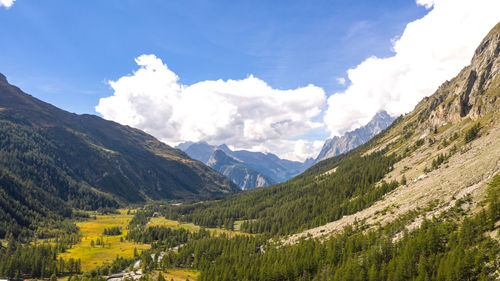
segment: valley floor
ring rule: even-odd
[[[75,223],[80,229],[82,237],[81,241],[70,249],[65,253],[59,254],[63,259],[67,260],[71,258],[76,259],[81,259],[81,267],[83,271],[88,271],[98,266],[102,266],[103,264],[110,263],[118,256],[131,259],[134,255],[134,249],[139,251],[150,248],[150,245],[130,242],[125,239],[128,231],[127,227],[134,214],[127,214],[127,210],[120,209],[120,214],[104,215],[96,215],[94,220],[93,216],[88,220]],[[119,227],[122,231],[122,235],[110,236],[103,236],[103,232],[106,228]],[[103,240],[103,245],[95,245],[97,239]],[[94,246],[90,246],[92,241],[94,241]]]

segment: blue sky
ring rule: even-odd
[[[275,153],[288,159],[303,160],[316,155],[325,139],[364,125],[381,109],[394,116],[410,111],[421,98],[430,95],[444,80],[452,78],[469,61],[475,47],[492,26],[499,21],[500,0],[469,0],[325,1],[221,1],[99,0],[66,1],[44,0],[0,0],[0,72],[7,76],[8,80],[33,96],[72,112],[97,114],[105,118],[142,129],[169,144],[174,145],[184,141],[205,141],[216,145],[224,143],[233,148]],[[339,83],[338,78],[346,79],[346,84]]]
[[[70,111],[80,113],[93,113],[99,98],[110,95],[111,90],[105,82],[132,72],[135,68],[134,58],[142,54],[155,54],[180,76],[183,84],[192,84],[203,80],[230,79],[243,79],[250,73],[262,79],[274,88],[291,89],[312,83],[324,88],[328,95],[340,89],[335,77],[343,77],[347,69],[358,64],[369,55],[386,56],[390,54],[390,39],[400,34],[407,23],[422,16],[426,11],[411,1],[156,1],[117,1],[111,0],[81,1],[19,0],[9,9],[0,8],[0,70],[12,82],[34,96]]]

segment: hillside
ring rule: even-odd
[[[420,102],[412,112],[398,118],[386,129],[365,144],[344,154],[319,162],[300,175],[285,183],[235,194],[224,200],[185,206],[164,206],[162,212],[166,216],[207,226],[234,227],[259,235],[229,239],[224,237],[194,241],[183,247],[170,264],[177,266],[190,266],[201,271],[199,280],[473,280],[498,280],[500,276],[500,68],[500,22],[486,37],[477,49],[470,65],[466,67],[453,79],[444,83],[434,94]]]
[[[363,211],[330,223],[293,236],[291,241],[297,241],[297,238],[308,236],[319,237],[342,229],[355,221],[364,221],[370,225],[383,225],[395,219],[401,214],[428,206],[434,206],[410,225],[409,230],[418,227],[424,218],[428,219],[445,212],[466,198],[470,201],[466,209],[476,213],[485,196],[488,185],[494,175],[500,172],[500,26],[498,23],[476,49],[470,65],[461,70],[455,78],[442,84],[433,95],[422,100],[412,112],[397,120],[392,128],[380,135],[360,152],[367,154],[388,146],[390,152],[404,156],[394,166],[393,170],[384,177],[385,181],[398,180],[405,176],[406,183],[388,194],[384,198]]]
[[[390,126],[367,143],[345,154],[322,161],[289,182],[263,189],[257,189],[234,196],[221,202],[198,205],[193,208],[183,207],[171,209],[169,216],[178,217],[204,225],[216,225],[228,220],[238,221],[243,220],[242,229],[253,233],[292,234],[316,227],[323,226],[303,233],[297,237],[306,236],[310,233],[317,236],[330,233],[358,220],[366,219],[373,225],[388,223],[407,211],[439,202],[427,215],[448,209],[457,200],[469,194],[472,201],[470,205],[472,211],[484,197],[487,184],[499,170],[500,148],[499,124],[500,66],[500,25],[496,25],[477,49],[470,65],[466,67],[452,80],[444,83],[433,95],[421,101],[412,112],[400,117]]]
[[[0,140],[0,196],[1,238],[8,232],[19,234],[25,225],[32,231],[37,227],[35,223],[43,218],[56,219],[71,216],[71,207],[82,209],[95,209],[103,207],[116,207],[123,204],[145,202],[151,200],[204,200],[218,197],[239,190],[236,186],[223,176],[200,162],[190,158],[183,152],[165,145],[144,132],[90,115],[78,115],[64,111],[24,93],[16,87],[9,84],[4,76],[0,74],[0,129],[2,136]]]

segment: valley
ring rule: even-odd
[[[97,115],[72,113],[29,95],[0,73],[0,281],[268,281],[500,281],[500,23],[498,19],[469,56],[469,64],[447,58],[462,57],[467,47],[449,53],[440,37],[455,38],[457,44],[470,44],[442,32],[434,39],[423,18],[448,11],[435,1],[415,2],[427,15],[406,25],[401,38],[392,36],[393,56],[381,58],[373,56],[331,80],[338,83],[328,91],[312,83],[292,89],[282,89],[280,77],[287,77],[288,57],[298,56],[289,40],[279,39],[287,45],[278,58],[267,57],[269,50],[254,42],[248,49],[238,46],[245,36],[237,36],[244,28],[229,17],[234,11],[217,20],[236,26],[229,44],[219,43],[211,32],[201,32],[212,41],[204,53],[220,48],[235,58],[225,57],[224,63],[200,55],[193,46],[203,41],[192,41],[189,48],[177,48],[174,43],[184,38],[184,31],[169,36],[176,39],[163,43],[161,34],[172,31],[162,25],[162,32],[150,32],[157,42],[149,45],[173,56],[171,67],[177,67],[189,56],[211,80],[212,69],[246,55],[269,72],[279,72],[270,85],[249,73],[240,80],[228,78],[195,82],[193,77],[181,78],[154,54],[142,54],[135,59],[138,69],[115,80],[106,80],[106,90],[81,90],[81,95],[100,99],[93,107]],[[179,6],[171,7],[180,25],[201,27],[209,22],[193,20],[199,7],[183,15]],[[165,13],[157,18],[135,7],[133,17],[145,15],[153,22],[171,19],[164,2],[154,7]],[[274,47],[277,27],[270,23],[257,37]],[[360,30],[375,24],[367,19],[341,40],[358,39]],[[437,80],[443,67],[454,75],[439,84],[414,77]],[[7,13],[14,1],[0,1],[0,13]],[[51,89],[51,81],[33,79],[41,89]],[[296,24],[315,29],[316,25],[301,18]],[[303,68],[304,81],[294,81],[301,86],[314,66]],[[263,63],[272,59],[281,64],[276,70]],[[442,44],[438,47],[421,43],[431,39]],[[312,64],[315,48],[306,47]],[[123,43],[116,54],[131,51]],[[208,4],[200,8],[208,15],[213,12]],[[459,14],[451,19],[466,22],[467,17]],[[307,36],[293,42],[302,44],[313,38]],[[177,70],[184,76],[193,65]],[[257,26],[264,18],[248,20]],[[399,54],[410,45],[412,52]],[[412,41],[400,39],[417,34]],[[339,52],[328,55],[340,60]],[[209,68],[202,63],[213,60]],[[294,25],[294,33],[303,33]]]
[[[130,209],[119,209],[116,214],[100,214],[88,212],[89,218],[81,221],[77,221],[76,225],[79,229],[78,234],[80,238],[78,242],[62,253],[58,254],[57,259],[62,259],[68,263],[70,259],[75,260],[79,260],[82,273],[90,272],[96,268],[102,268],[107,265],[111,265],[117,257],[133,261],[131,264],[125,264],[126,267],[132,266],[139,258],[138,254],[151,248],[151,244],[130,241],[127,237],[130,227],[130,222],[138,210]],[[191,223],[182,223],[155,215],[147,221],[146,227],[149,228],[161,227],[159,228],[180,229],[185,230],[191,233],[199,232],[202,228]],[[161,273],[164,278],[176,280],[197,280],[199,272],[192,269],[174,268],[170,268],[164,271],[154,271],[150,273],[155,276]],[[241,235],[249,236],[249,234],[224,229],[212,228],[205,229],[215,236],[219,236],[223,235],[230,238]],[[121,233],[116,235],[105,235],[105,230],[113,228],[119,228]],[[35,243],[55,243],[50,239],[46,239]],[[140,276],[139,266],[136,270]]]
[[[89,214],[90,218],[84,221],[75,223],[80,230],[81,239],[79,243],[74,245],[65,252],[60,254],[59,257],[68,260],[71,258],[81,260],[81,269],[85,272],[97,267],[110,263],[118,256],[129,259],[134,257],[134,251],[141,251],[150,248],[150,245],[130,242],[125,239],[128,232],[128,225],[134,214],[127,214],[127,210],[120,209],[118,214],[103,215],[95,214]],[[121,234],[111,236],[103,235],[104,230],[113,227],[117,227],[121,229]],[[101,245],[95,243],[98,240],[102,241]]]

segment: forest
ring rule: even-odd
[[[300,177],[279,185],[251,190],[223,201],[215,201],[183,206],[173,206],[162,208],[161,213],[168,218],[190,222],[207,227],[221,227],[232,229],[235,221],[244,221],[241,225],[241,230],[250,233],[269,233],[273,235],[284,235],[310,228],[330,222],[363,209],[379,199],[385,194],[401,184],[395,181],[388,183],[383,181],[377,184],[392,168],[393,164],[398,161],[399,157],[393,154],[386,156],[387,148],[366,156],[361,156],[359,151],[347,158],[339,157],[342,161],[333,167],[334,171],[318,175],[314,174],[306,177]],[[325,160],[337,164],[338,159]]]
[[[395,280],[495,280],[492,275],[500,266],[500,244],[486,234],[495,228],[495,224],[500,218],[500,175],[497,174],[492,181],[484,208],[470,218],[461,207],[468,199],[458,200],[453,208],[437,217],[430,219],[424,219],[419,227],[413,231],[409,231],[404,227],[422,214],[417,211],[412,211],[385,226],[369,230],[361,223],[346,227],[341,234],[333,236],[325,241],[314,239],[303,240],[297,245],[285,245],[264,235],[254,236],[239,236],[232,238],[224,236],[201,237],[193,240],[179,249],[178,253],[170,252],[159,262],[148,259],[146,270],[160,269],[165,270],[175,267],[191,267],[201,270],[200,280]],[[164,238],[158,238],[156,242],[164,241]]]

